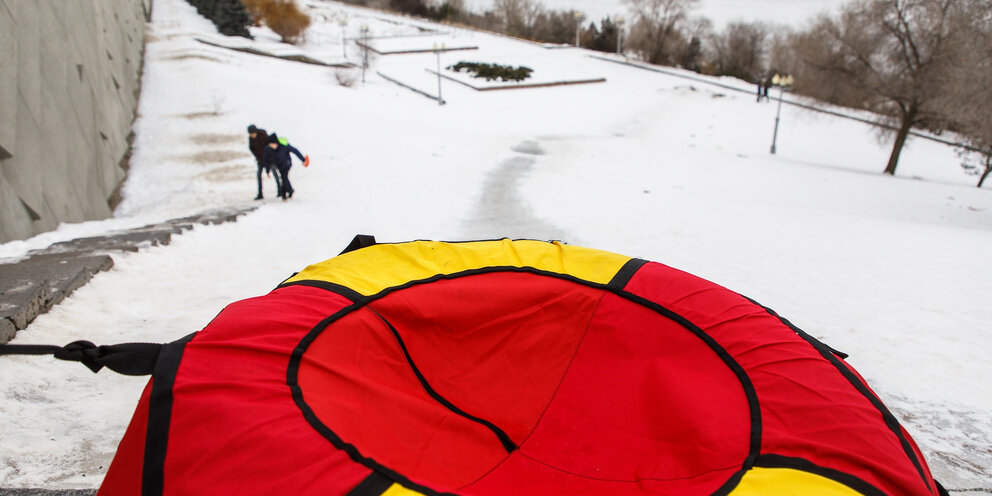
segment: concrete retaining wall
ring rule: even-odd
[[[151,14],[152,0],[0,0],[0,242],[22,239],[56,228],[60,222],[76,222],[109,217],[116,202],[117,191],[125,176],[126,158],[140,86],[145,25]]]

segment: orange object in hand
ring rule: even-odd
[[[310,160],[308,155],[305,155],[303,165],[304,167],[308,167],[310,163]]]

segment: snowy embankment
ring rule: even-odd
[[[232,224],[196,228],[166,246],[114,257],[117,264],[17,336],[16,343],[170,341],[200,329],[229,302],[266,293],[294,271],[337,254],[356,233],[375,234],[379,240],[509,238],[555,239],[658,261],[718,282],[769,306],[815,336],[845,352],[921,445],[938,479],[953,488],[992,488],[992,358],[985,352],[992,343],[991,273],[992,193],[964,175],[951,148],[913,138],[895,178],[880,175],[889,149],[865,124],[785,107],[777,156],[768,154],[776,106],[700,83],[592,59],[583,50],[555,49],[322,2],[307,5],[318,22],[302,51],[322,60],[344,57],[358,62],[356,45],[340,46],[341,29],[350,40],[366,25],[374,36],[422,34],[445,40],[446,46],[479,46],[478,50],[442,53],[441,66],[475,59],[535,67],[535,77],[555,79],[557,67],[568,67],[567,77],[607,78],[605,83],[485,92],[443,81],[445,106],[377,77],[378,70],[434,95],[437,89],[435,54],[377,55],[363,85],[339,87],[333,69],[250,55],[199,43],[194,38],[217,35],[183,0],[155,0],[132,167],[116,219],[73,226],[26,241],[0,245],[0,257],[14,257],[57,240],[189,214],[215,206],[250,204],[255,194],[255,164],[247,152],[245,128],[250,123],[278,132],[311,157],[313,165],[291,169],[296,195],[288,202],[274,201],[273,181],[267,178],[262,208]],[[4,358],[0,363],[0,487],[96,487],[100,482],[145,381],[42,358]],[[255,48],[277,47],[272,33],[260,28]]]
[[[695,2],[689,16],[700,16],[710,20],[717,29],[721,29],[730,22],[760,22],[796,26],[821,13],[835,11],[848,0],[746,0],[700,0]],[[583,21],[584,28],[592,21],[598,25],[603,18],[608,16],[615,20],[619,18],[629,20],[631,17],[629,5],[625,0],[540,0],[540,4],[548,10],[576,10],[585,14]],[[477,12],[494,9],[494,0],[465,0],[465,6]]]

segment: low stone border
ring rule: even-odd
[[[416,54],[422,54],[438,52],[466,51],[473,50],[478,50],[479,46],[454,47],[439,49],[428,48],[420,49],[399,50],[393,51],[380,51],[373,47],[372,45],[356,41],[356,45],[361,48],[365,48],[379,55],[393,55]]]
[[[424,96],[432,100],[437,101],[442,105],[446,103],[443,99],[422,90],[416,88],[403,82],[377,71],[376,74],[388,81],[419,94]]]
[[[39,315],[46,313],[77,289],[87,283],[97,273],[109,270],[115,264],[108,252],[135,252],[142,248],[169,244],[172,236],[192,229],[195,224],[210,225],[234,221],[257,207],[210,210],[201,214],[101,236],[82,238],[54,244],[46,249],[29,252],[28,258],[12,263],[0,263],[0,344],[10,341],[18,330],[24,329]]]
[[[317,65],[327,67],[342,68],[355,67],[351,62],[335,64],[325,62],[315,59],[304,54],[284,55],[278,55],[274,54],[250,47],[237,47],[229,46],[195,37],[195,41],[211,46],[261,56],[271,57],[288,61]]]
[[[488,91],[541,88],[572,85],[602,83],[607,82],[606,78],[600,78],[543,82],[514,84],[482,86],[477,86],[465,81],[444,74],[440,74],[444,79],[464,85],[477,91]],[[437,71],[431,69],[426,70],[437,76]]]

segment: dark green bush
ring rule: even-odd
[[[524,66],[516,67],[485,63],[471,62],[460,61],[456,64],[446,67],[450,70],[457,72],[465,71],[470,73],[477,78],[484,78],[488,81],[497,80],[519,82],[529,78],[533,70]]]
[[[247,10],[240,0],[187,0],[187,2],[194,6],[199,14],[209,19],[216,25],[219,32],[228,36],[239,36],[252,38],[247,28],[252,24],[252,19]]]

